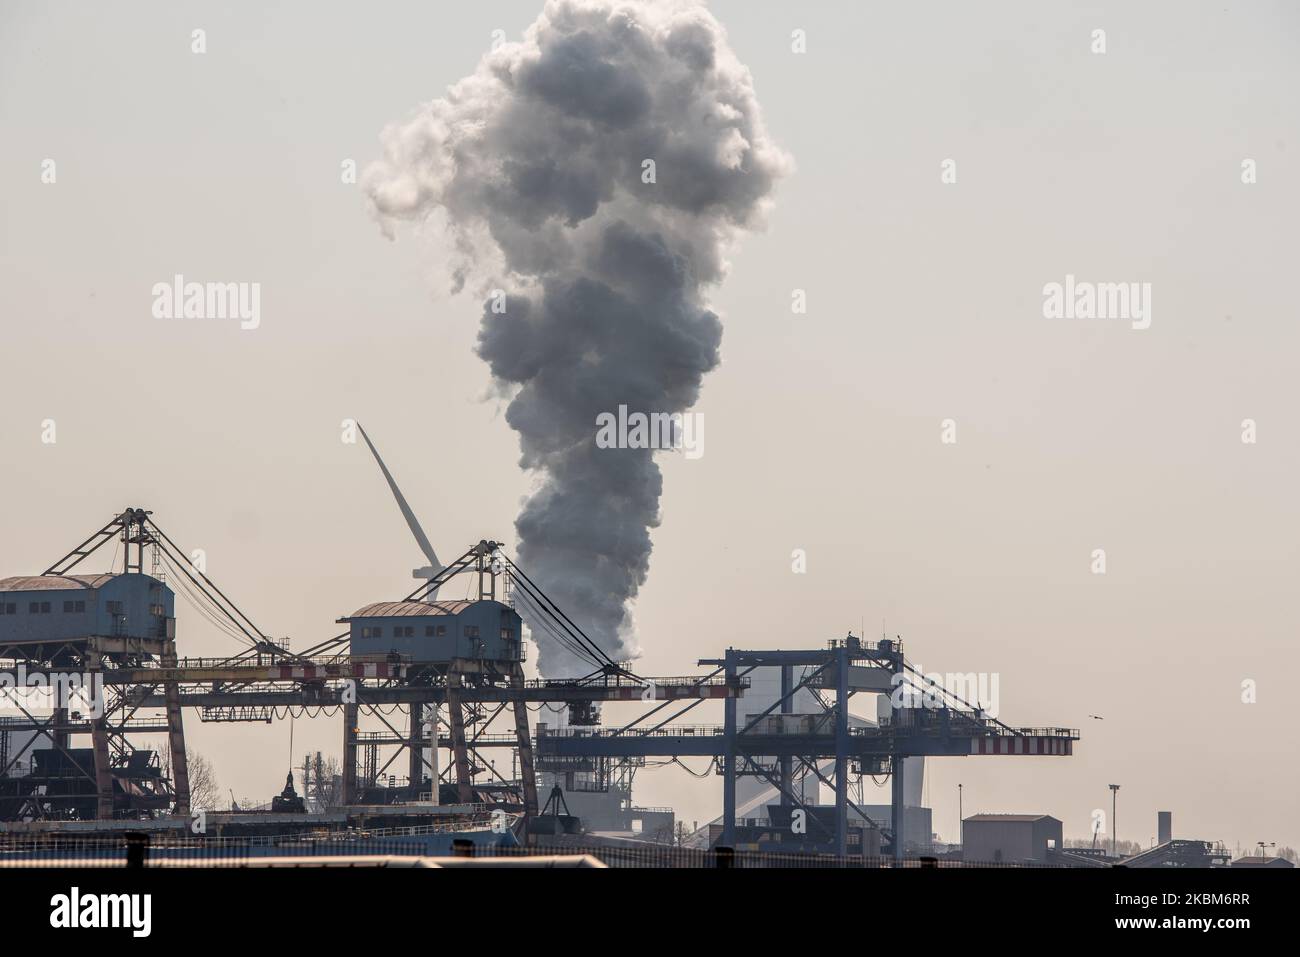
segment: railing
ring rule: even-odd
[[[1012,727],[1001,723],[985,714],[960,709],[919,707],[899,710],[900,719],[886,718],[877,727],[860,727],[849,730],[852,735],[879,736],[893,735],[922,736],[950,735],[958,732],[973,737],[1050,737],[1078,740],[1080,736],[1079,729],[1056,727]]]
[[[233,660],[235,656],[219,657],[188,657],[179,659],[176,667],[183,669],[230,669],[237,668],[260,669],[288,666],[296,667],[311,666],[320,668],[347,667],[358,664],[411,664],[410,656],[391,655],[321,656],[309,658],[297,658],[263,653],[238,660]],[[143,667],[164,667],[155,662],[151,662]]]
[[[490,832],[493,824],[487,816],[475,821],[458,820],[401,828],[383,828],[316,834],[251,836],[234,838],[149,835],[144,860],[150,867],[166,867],[205,862],[216,864],[269,856],[294,858],[367,855],[428,856],[429,845],[416,839],[429,836]],[[65,866],[126,867],[128,842],[119,837],[95,837],[64,834],[39,838],[18,837],[0,838],[0,867],[18,867],[57,864]]]
[[[578,838],[568,841],[553,838],[533,846],[520,846],[503,843],[467,843],[451,850],[451,858],[498,859],[504,863],[523,858],[547,858],[547,867],[585,854],[609,867],[648,867],[652,869],[836,869],[875,870],[956,869],[975,866],[985,870],[1060,869],[1061,865],[1041,862],[1001,863],[989,862],[969,863],[946,857],[910,857],[898,862],[889,857],[841,856],[827,853],[715,848],[704,850],[647,841],[627,841],[616,846]],[[349,857],[389,866],[409,865],[429,856],[429,847],[413,834],[405,844],[400,834],[378,840],[331,837],[309,841],[281,841],[268,847],[270,854],[255,853],[257,846],[239,838],[224,846],[215,839],[193,843],[150,843],[139,864],[147,867],[238,866],[257,857],[274,857],[274,862],[305,866],[305,858]],[[128,867],[130,851],[123,841],[77,841],[54,845],[41,843],[0,846],[0,867]]]
[[[466,733],[466,742],[469,747],[490,744],[512,744],[516,742],[517,738],[515,733],[507,732],[473,735]],[[410,740],[410,736],[405,734],[395,734],[390,731],[367,731],[357,733],[356,740],[360,743],[379,741],[395,741],[400,740],[404,742]],[[418,736],[421,741],[428,741],[429,737],[428,733],[420,732]],[[440,733],[439,740],[447,740],[452,736],[448,733]]]
[[[419,661],[408,655],[357,655],[283,659],[266,653],[238,660],[229,657],[187,657],[179,659],[175,668],[183,670],[259,670],[284,666],[328,668],[345,668],[360,664],[398,664],[411,668],[446,666],[446,661]],[[586,687],[596,689],[619,688],[643,689],[649,684],[662,688],[691,687],[722,687],[728,685],[725,676],[711,676],[635,677],[619,673],[579,679],[527,679],[523,687],[530,689],[580,689]],[[141,670],[163,669],[156,660],[140,665]],[[736,680],[736,686],[750,688],[750,678],[742,677]]]
[[[828,647],[834,651],[844,647],[852,651],[861,651],[884,655],[895,653],[901,654],[903,646],[901,641],[894,639],[885,639],[889,644],[888,648],[882,647],[880,642],[873,642],[863,641],[857,638],[845,638],[841,639],[831,639],[828,643]]]
[[[961,861],[930,856],[922,858],[912,855],[900,862],[884,856],[839,855],[802,851],[698,849],[675,846],[671,843],[623,842],[617,846],[585,841],[583,837],[577,836],[570,840],[540,840],[534,847],[475,847],[472,856],[506,858],[531,854],[590,855],[611,868],[766,869],[805,868],[856,869],[911,869],[932,868],[951,869],[975,866],[982,868],[1017,869],[1024,867],[1053,868],[1059,865],[1038,863],[1028,864],[967,864]]]
[[[585,853],[609,867],[667,869],[780,869],[787,868],[876,869],[960,868],[975,867],[985,869],[1060,868],[1052,863],[968,863],[945,856],[909,857],[900,862],[884,856],[840,855],[810,851],[749,850],[744,848],[703,850],[662,843],[624,841],[616,845],[577,837],[570,840],[552,838],[527,847],[495,842],[469,843],[453,850],[453,855],[505,861],[547,855],[570,859]],[[397,829],[299,840],[269,837],[219,839],[151,840],[141,863],[146,867],[230,866],[259,857],[298,858],[374,855],[405,858],[429,855],[428,845],[418,840],[419,836],[446,832]],[[62,839],[56,842],[30,841],[0,843],[0,867],[80,866],[127,867],[129,853],[125,841],[108,839]]]
[[[915,725],[887,725],[872,727],[851,727],[848,734],[855,737],[882,737],[927,735],[952,735],[974,737],[988,736],[1009,737],[1035,736],[1079,739],[1078,729],[1060,728],[1009,728],[989,723],[967,731],[936,720]],[[538,737],[632,737],[636,736],[663,737],[697,737],[718,736],[725,733],[724,727],[719,725],[699,725],[677,726],[668,725],[662,728],[643,731],[632,729],[623,732],[610,728],[538,728]],[[811,732],[793,732],[788,736],[811,735],[826,737],[835,734],[832,728],[822,728]],[[744,735],[763,736],[776,736],[783,734],[751,729]]]
[[[700,676],[670,677],[631,677],[620,673],[584,679],[531,679],[525,682],[525,687],[546,689],[591,687],[596,688],[633,688],[642,689],[652,682],[658,688],[690,686],[717,687],[728,685],[725,676],[705,677]],[[750,687],[750,678],[744,677],[736,680],[739,687],[746,688]]]
[[[724,732],[723,726],[711,726],[693,725],[691,726],[667,726],[663,728],[644,731],[635,728],[618,734],[618,729],[608,728],[547,728],[539,726],[537,737],[559,737],[572,738],[595,737],[684,737],[695,736],[704,737],[721,736]]]
[[[1011,729],[997,728],[1002,735],[1053,737],[1069,738],[1077,741],[1080,737],[1080,730],[1076,728],[1023,727]]]
[[[75,733],[86,733],[92,730],[94,722],[90,720],[74,718],[57,724],[47,723],[41,719],[48,719],[52,716],[47,710],[42,713],[32,709],[36,722],[25,716],[0,716],[0,730],[36,731],[34,724],[38,723],[50,730],[65,730]],[[109,730],[143,730],[166,731],[168,727],[165,718],[131,718],[124,721],[117,721],[110,718],[107,723]]]

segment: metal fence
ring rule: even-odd
[[[132,834],[128,839],[71,836],[45,839],[0,841],[0,868],[44,867],[149,867],[238,866],[263,858],[353,857],[378,855],[402,857],[429,856],[429,844],[420,841],[369,837],[338,837],[291,840],[280,838],[197,839],[191,840],[152,836],[147,840]]]
[[[717,869],[860,869],[874,870],[895,869],[952,869],[968,867],[989,867],[1003,869],[1016,869],[1026,865],[1003,863],[967,863],[957,859],[929,856],[913,857],[895,861],[893,857],[743,850],[716,848],[707,850],[647,843],[643,845],[624,844],[616,846],[595,843],[586,845],[580,837],[571,842],[541,842],[531,847],[485,847],[475,849],[474,856],[511,857],[533,853],[550,854],[583,854],[593,856],[610,868]],[[1057,865],[1040,864],[1031,866],[1052,867]]]
[[[138,835],[114,838],[70,836],[0,840],[0,868],[27,867],[240,867],[257,863],[259,859],[291,859],[307,864],[309,858],[431,858],[429,843],[409,839],[413,834],[368,834],[315,837],[206,838],[202,839]],[[1057,867],[1061,865],[982,862],[976,864],[937,856],[914,857],[895,862],[891,857],[841,856],[811,853],[716,849],[705,850],[661,844],[586,842],[579,836],[571,841],[543,839],[530,846],[481,845],[468,840],[453,841],[451,856],[459,858],[472,858],[510,866],[510,860],[541,856],[574,857],[588,854],[610,868],[684,869],[923,869]]]

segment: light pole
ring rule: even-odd
[[[958,783],[959,799],[959,839],[958,843],[964,847],[964,820],[962,808],[962,784]]]
[[[1116,817],[1117,795],[1120,785],[1116,784],[1110,784],[1109,787],[1112,792],[1112,857],[1117,857],[1117,821]]]

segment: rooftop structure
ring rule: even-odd
[[[447,662],[458,659],[516,662],[523,660],[522,619],[510,605],[489,599],[476,601],[433,601],[415,600],[380,602],[367,605],[338,621],[350,625],[350,648],[355,655],[396,655],[415,662]]]

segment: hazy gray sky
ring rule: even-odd
[[[1176,836],[1298,845],[1296,580],[1300,580],[1295,302],[1300,14],[1291,3],[731,3],[709,3],[750,70],[771,134],[795,159],[764,233],[744,239],[712,304],[723,318],[722,365],[704,380],[705,455],[663,457],[662,521],[636,616],[645,674],[678,674],[727,647],[816,646],[851,629],[902,634],[909,656],[929,670],[998,672],[1004,721],[1083,728],[1073,758],[932,760],[927,785],[937,831],[953,837],[959,781],[968,811],[1048,811],[1079,837],[1119,782],[1119,837],[1149,843],[1159,808],[1173,810]],[[6,513],[0,575],[36,573],[127,504],[146,506],[180,544],[207,549],[209,574],[267,631],[306,646],[338,632],[333,620],[370,601],[405,595],[420,557],[364,447],[339,442],[341,419],[364,422],[444,556],[486,536],[507,540],[528,480],[475,344],[480,302],[447,294],[432,241],[384,239],[339,164],[377,158],[380,131],[470,72],[498,29],[515,40],[542,3],[60,3],[3,1],[0,5],[0,286],[4,312],[0,423]],[[187,713],[187,735],[241,798],[278,791],[290,748],[288,725],[203,725]],[[153,318],[151,288],[174,276],[262,283],[261,327]],[[1087,281],[1152,283],[1152,325],[1043,319],[1041,288],[1070,274]],[[717,813],[720,781],[649,770],[638,779],[638,803],[675,805],[687,821]],[[181,653],[219,654],[235,648],[180,605]],[[338,720],[296,723],[294,749],[340,750]],[[791,550],[807,550],[807,574],[791,573]],[[792,290],[806,290],[807,314],[791,313]],[[194,28],[206,30],[207,53],[190,53]],[[57,444],[40,442],[44,419],[57,421]],[[1241,703],[1245,679],[1258,681],[1258,703]],[[1107,574],[1090,572],[1095,548],[1106,549]],[[956,160],[957,183],[941,183],[941,162]],[[1255,160],[1258,182],[1242,184],[1242,160]],[[1107,52],[1091,53],[1092,30],[1105,29]],[[807,31],[807,53],[791,52],[794,29]],[[1258,442],[1241,442],[1245,418],[1257,421]],[[956,420],[957,443],[939,441],[946,418]],[[56,161],[57,182],[42,183],[44,160]]]

